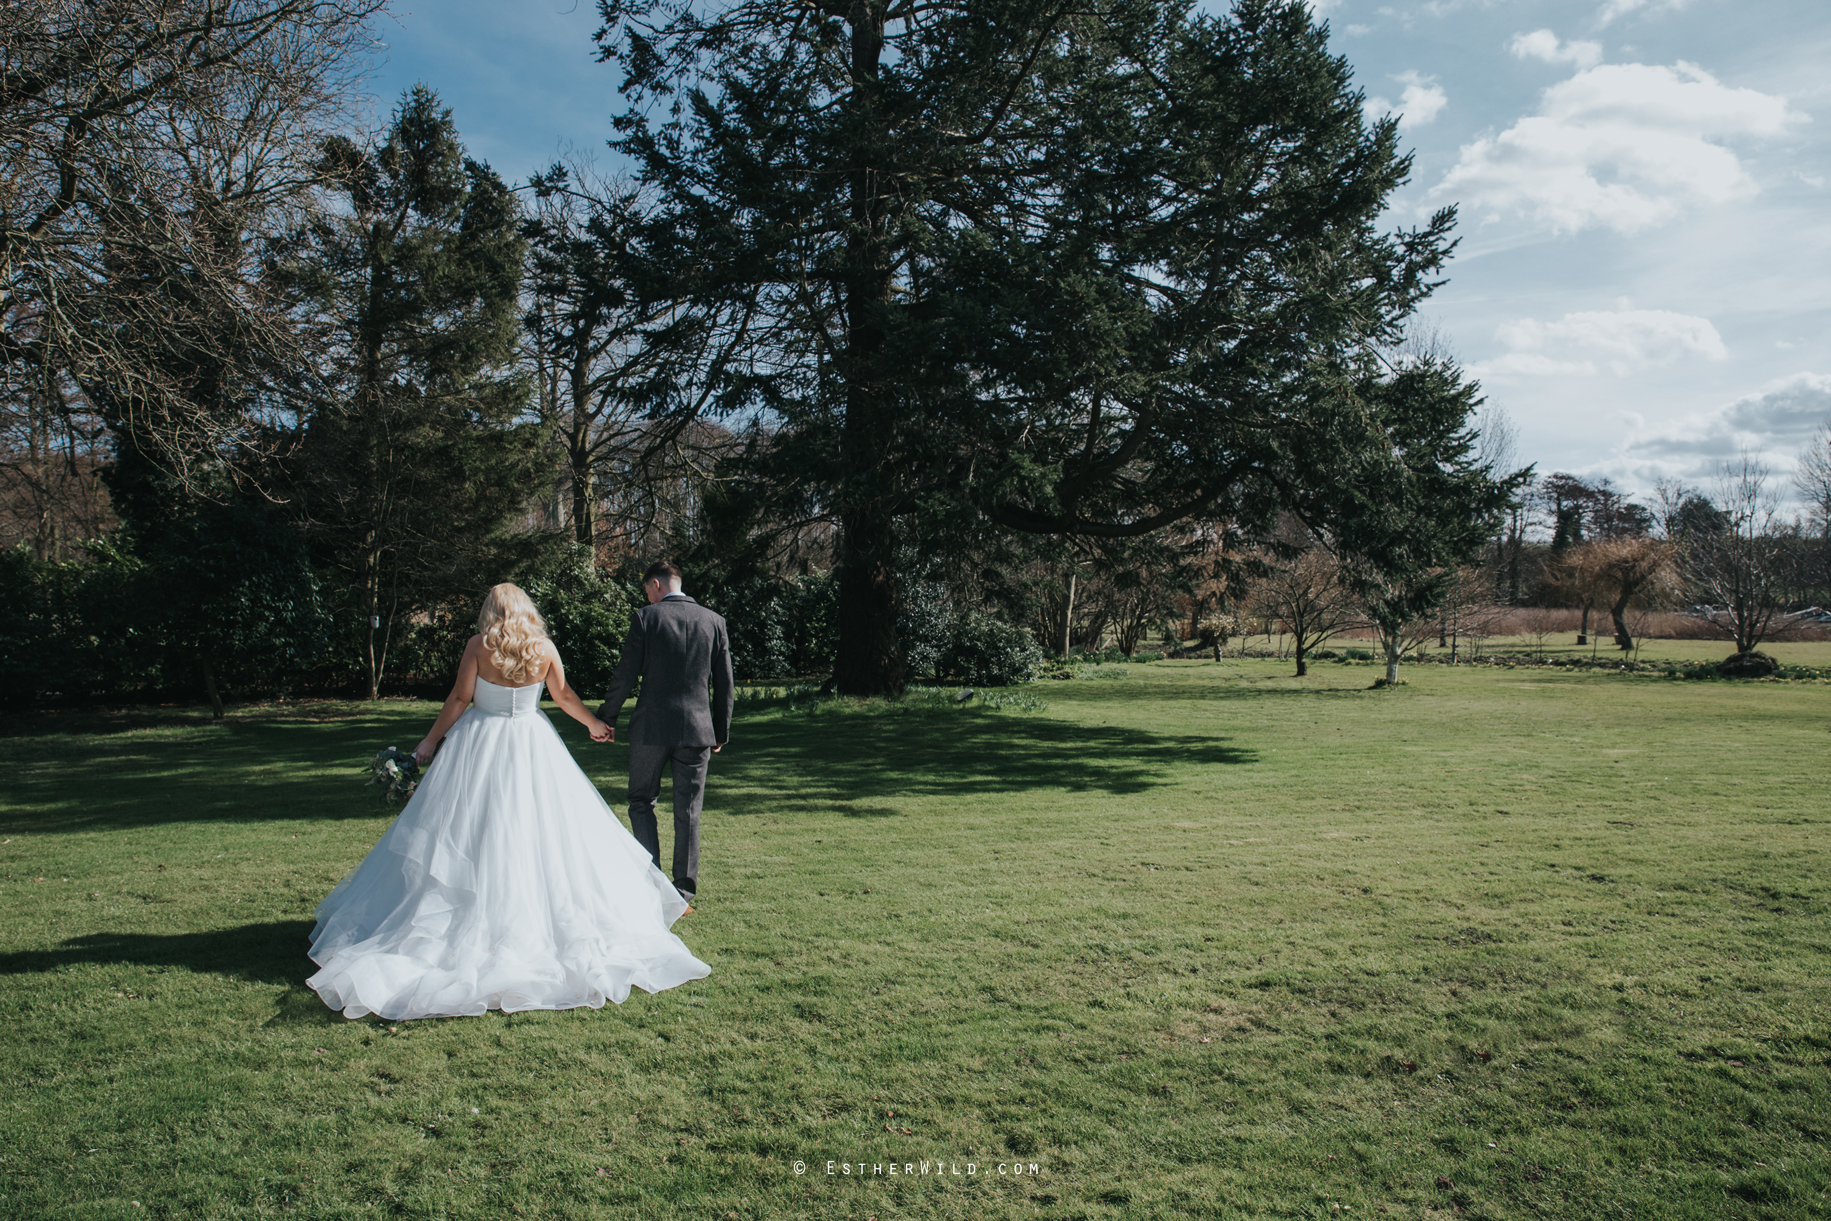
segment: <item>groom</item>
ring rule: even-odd
[[[733,678],[725,619],[681,593],[681,570],[672,563],[657,562],[646,570],[643,586],[648,605],[634,615],[609,692],[598,713],[614,741],[617,715],[639,678],[643,685],[629,725],[630,769],[628,812],[633,833],[659,868],[660,854],[655,805],[664,768],[671,766],[674,821],[672,880],[691,910],[697,888],[700,819],[709,755],[720,751],[728,736],[734,701]]]

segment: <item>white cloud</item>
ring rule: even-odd
[[[1554,321],[1522,319],[1499,326],[1495,337],[1509,350],[1493,360],[1471,364],[1469,373],[1489,382],[1525,377],[1598,374],[1599,362],[1616,375],[1675,363],[1692,357],[1721,362],[1730,355],[1714,325],[1704,318],[1661,310],[1576,311]]]
[[[1651,465],[1645,474],[1663,473],[1696,480],[1707,477],[1717,463],[1747,449],[1765,457],[1777,472],[1789,471],[1798,452],[1821,424],[1831,421],[1831,376],[1803,372],[1772,382],[1757,391],[1715,409],[1692,414],[1659,429],[1633,435],[1622,450],[1623,460]]]
[[[1688,202],[1720,203],[1752,194],[1756,188],[1733,151],[1714,140],[1775,136],[1808,117],[1789,109],[1783,97],[1726,86],[1695,65],[1681,62],[1674,68],[1636,64],[1595,66],[1545,90],[1538,113],[1521,119],[1503,133],[1463,146],[1459,162],[1429,194],[1433,200],[1451,199],[1486,210],[1490,220],[1520,212],[1555,231],[1574,231],[1600,224],[1628,234],[1673,219]]]
[[[1618,18],[1644,9],[1651,13],[1666,10],[1677,10],[1686,6],[1689,0],[1606,0],[1598,11],[1597,20],[1599,25],[1606,26]]]
[[[1540,29],[1530,33],[1514,35],[1509,45],[1510,52],[1518,59],[1536,59],[1550,64],[1569,63],[1580,69],[1592,68],[1600,62],[1602,55],[1601,43],[1577,40],[1562,43],[1550,29]]]
[[[1370,97],[1364,100],[1363,110],[1369,120],[1374,121],[1388,114],[1397,114],[1402,127],[1415,127],[1430,123],[1447,104],[1447,93],[1430,78],[1424,77],[1415,71],[1407,71],[1392,78],[1406,86],[1398,102],[1393,102],[1383,97]]]

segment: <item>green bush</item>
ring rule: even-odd
[[[898,631],[904,654],[906,674],[911,678],[936,676],[948,654],[954,635],[955,615],[945,585],[918,581],[905,590],[899,617]]]
[[[822,673],[832,667],[837,645],[838,580],[833,573],[816,573],[779,578],[756,578],[723,586],[711,586],[695,598],[726,618],[735,676],[742,682]]]
[[[1044,663],[1045,655],[1027,628],[1011,625],[978,611],[970,611],[957,618],[949,649],[940,664],[944,676],[963,682],[988,686],[1001,686],[1030,682]]]
[[[91,540],[87,562],[47,563],[16,550],[0,558],[0,701],[21,707],[47,700],[193,698],[203,693],[205,662],[221,690],[238,693],[285,691],[323,657],[327,625],[316,582],[298,535],[283,523],[244,506],[205,504],[160,523],[158,533]]]
[[[549,635],[563,660],[568,684],[588,701],[600,697],[609,687],[633,613],[640,605],[626,585],[596,570],[588,548],[575,548],[555,569],[530,579],[525,588],[543,615]]]

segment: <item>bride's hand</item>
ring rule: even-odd
[[[614,741],[614,729],[600,719],[592,717],[587,727],[592,741],[601,743]]]
[[[423,740],[415,749],[413,753],[417,763],[423,768],[429,764],[436,750],[437,744],[429,738]]]

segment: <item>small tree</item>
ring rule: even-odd
[[[1807,506],[1810,526],[1823,539],[1831,539],[1831,420],[1821,424],[1800,454],[1794,473],[1795,487]]]
[[[1200,621],[1199,628],[1202,638],[1210,644],[1213,660],[1222,661],[1229,640],[1247,635],[1248,629],[1238,606],[1212,611]]]
[[[1481,640],[1489,634],[1488,625],[1493,610],[1489,599],[1496,583],[1482,566],[1464,565],[1457,570],[1445,593],[1436,624],[1438,647],[1449,649],[1452,665],[1460,660],[1461,642],[1466,638]]]
[[[1310,546],[1285,562],[1274,564],[1266,575],[1253,583],[1248,598],[1249,604],[1266,617],[1278,619],[1292,639],[1297,678],[1307,675],[1307,654],[1325,641],[1350,628],[1365,624],[1367,615],[1339,558],[1321,546]]]
[[[1388,374],[1361,385],[1361,397],[1370,403],[1405,405],[1385,415],[1389,451],[1382,461],[1382,492],[1332,524],[1331,536],[1349,562],[1354,585],[1377,632],[1385,656],[1387,684],[1397,684],[1399,658],[1427,635],[1460,566],[1481,549],[1520,486],[1530,478],[1530,469],[1499,478],[1474,455],[1475,435],[1467,424],[1479,401],[1476,387],[1464,383],[1454,362],[1435,357],[1395,364]]]
[[[1546,640],[1556,629],[1556,612],[1549,607],[1532,607],[1525,614],[1525,624],[1527,635],[1532,639],[1535,656],[1543,660]]]
[[[1821,425],[1800,455],[1794,473],[1795,487],[1807,506],[1809,527],[1816,536],[1816,544],[1810,548],[1810,576],[1815,596],[1821,603],[1831,596],[1831,420]]]
[[[1797,552],[1778,521],[1778,500],[1770,486],[1770,469],[1746,449],[1735,461],[1724,464],[1719,471],[1714,511],[1722,516],[1720,530],[1691,529],[1683,537],[1685,574],[1713,607],[1707,619],[1725,638],[1733,639],[1737,653],[1751,652],[1774,631],[1793,581]]]
[[[1637,646],[1626,616],[1630,606],[1644,607],[1656,604],[1678,591],[1680,579],[1675,545],[1665,541],[1647,538],[1614,538],[1586,545],[1586,566],[1594,575],[1594,585],[1608,606],[1615,629],[1615,643],[1626,653]]]

